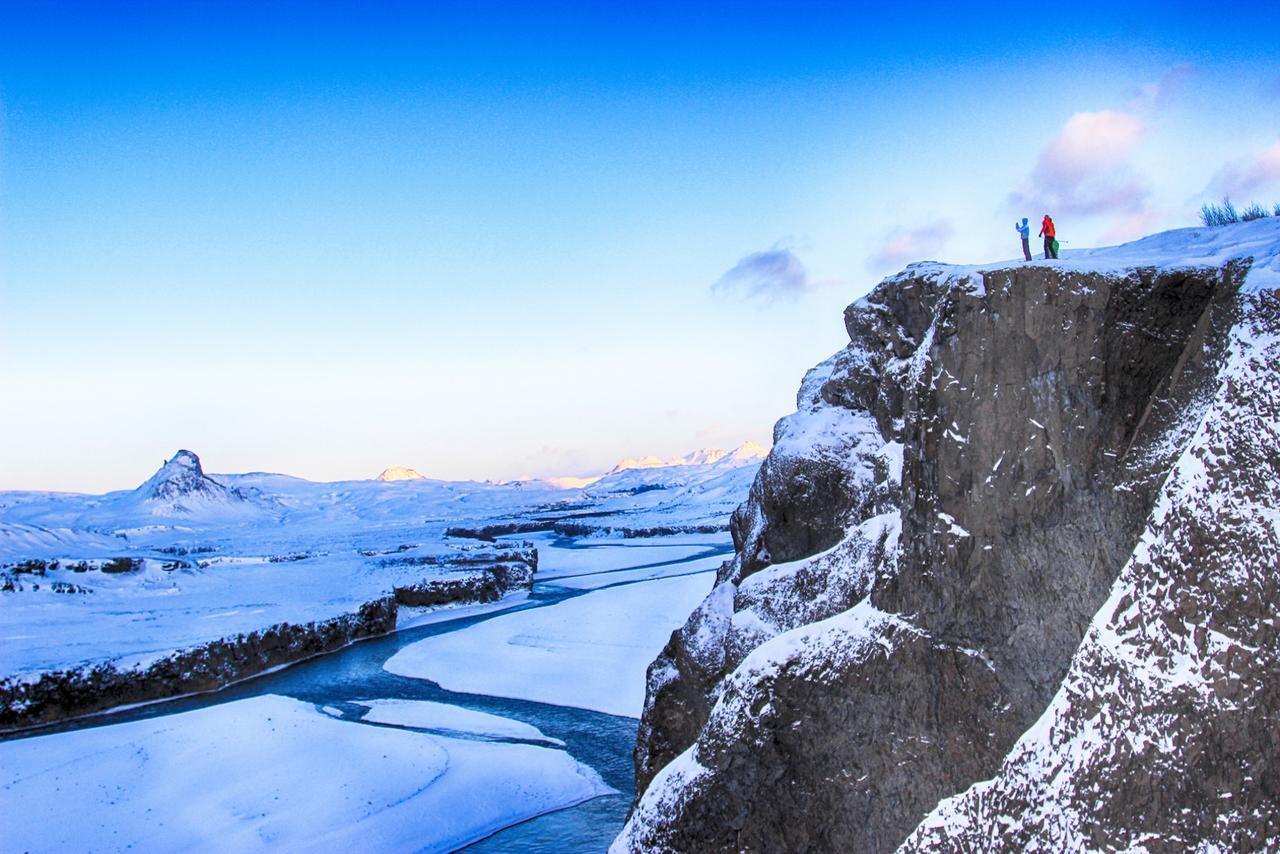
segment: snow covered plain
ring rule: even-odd
[[[138,489],[101,496],[0,491],[0,575],[6,589],[0,593],[0,678],[34,679],[44,672],[110,664],[122,669],[146,665],[176,651],[284,623],[301,624],[343,616],[401,586],[440,575],[430,562],[451,559],[476,543],[445,536],[450,527],[481,529],[498,524],[527,530],[569,519],[577,533],[722,528],[749,486],[759,462],[759,451],[748,447],[710,462],[615,472],[581,489],[566,489],[547,481],[500,483],[448,482],[425,479],[317,483],[275,474],[205,475],[193,453],[179,453]],[[33,560],[59,565],[41,576],[17,572],[16,565]],[[100,568],[117,557],[137,561],[135,570],[113,575]]]
[[[402,641],[388,636],[216,693],[155,706],[75,722],[65,731],[0,742],[0,812],[24,820],[0,847],[21,850],[350,850],[451,850],[501,830],[486,846],[520,850],[528,839],[556,840],[561,851],[600,851],[621,822],[629,800],[634,723],[587,709],[637,716],[643,696],[644,669],[689,608],[709,590],[713,572],[731,548],[723,526],[755,475],[754,456],[616,472],[581,489],[542,483],[450,484],[424,480],[315,484],[279,475],[206,475],[181,454],[137,490],[100,497],[0,492],[0,565],[16,588],[0,594],[0,676],[34,679],[42,672],[81,665],[138,666],[183,648],[280,623],[325,620],[440,569],[431,562],[530,540],[541,556],[533,595],[521,591],[495,603],[399,610],[398,629],[447,639],[465,652],[464,664],[561,686],[553,695],[525,690],[461,697],[424,680],[398,680],[381,668]],[[491,544],[445,535],[452,526],[477,530],[515,528],[523,532]],[[510,617],[524,617],[536,647],[507,644]],[[43,574],[15,571],[18,561],[60,562]],[[531,531],[568,518],[574,534]],[[138,562],[121,574],[102,570],[119,556]],[[703,532],[640,537],[623,535],[682,528]],[[502,699],[526,696],[570,707]],[[58,582],[92,592],[59,592]]]
[[[4,849],[26,851],[92,850],[209,851],[307,850],[312,851],[449,851],[524,819],[612,792],[597,773],[561,751],[523,744],[452,738],[336,720],[299,701],[279,696],[263,696],[176,715],[0,744],[0,810],[5,816]]]
[[[413,644],[391,658],[384,667],[394,674],[433,680],[449,690],[525,699],[596,710],[615,715],[638,717],[644,705],[646,669],[674,631],[711,589],[713,578],[708,570],[723,559],[695,574],[632,583],[586,593],[554,606],[498,616],[464,633],[437,636]]]

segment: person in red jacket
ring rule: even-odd
[[[1058,255],[1055,249],[1055,245],[1056,230],[1053,222],[1049,215],[1045,214],[1042,222],[1042,226],[1039,236],[1042,236],[1044,240],[1044,255],[1045,259],[1057,259]]]

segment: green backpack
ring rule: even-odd
[[[1059,253],[1059,249],[1060,245],[1056,237],[1052,239],[1052,251],[1055,258]]]

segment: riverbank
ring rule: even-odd
[[[475,828],[475,851],[601,851],[621,826],[632,795],[632,751],[637,721],[633,718],[521,698],[452,691],[434,682],[390,673],[383,667],[391,657],[415,644],[437,638],[477,639],[505,621],[527,618],[534,612],[553,616],[561,606],[588,601],[595,595],[614,596],[629,589],[643,594],[646,585],[693,572],[709,590],[716,561],[730,548],[727,539],[712,536],[665,543],[660,540],[629,544],[547,539],[537,543],[542,559],[539,574],[549,577],[523,599],[461,609],[457,615],[431,615],[426,623],[358,643],[215,692],[58,724],[37,734],[11,736],[8,740],[52,745],[93,730],[112,732],[127,723],[184,717],[201,710],[266,696],[284,697],[309,705],[314,715],[331,717],[324,731],[338,734],[388,726],[363,720],[361,700],[433,701],[522,722],[565,744],[562,751],[575,762],[593,770],[614,794],[603,794],[569,807],[546,813],[545,806],[518,816],[508,815],[502,828]],[[27,781],[8,780],[0,796],[0,809],[36,820],[44,809],[50,819],[69,804],[56,797],[41,801]],[[401,817],[429,839],[433,813],[443,801],[424,800]],[[78,806],[91,812],[102,827],[101,839],[113,828],[119,812],[90,798]],[[670,600],[654,603],[677,624],[690,604]],[[670,627],[657,625],[652,633],[649,659],[665,643]],[[562,657],[561,682],[582,671],[580,662],[567,655]],[[514,782],[478,777],[476,784],[500,791]],[[404,736],[440,738],[443,734],[404,726]],[[134,773],[159,781],[160,772],[142,765]],[[370,817],[383,813],[386,805],[370,804]],[[7,744],[0,744],[0,767],[11,768],[4,758]],[[269,820],[273,802],[264,799],[261,805]],[[243,773],[252,774],[256,766],[249,762]],[[288,783],[306,789],[305,779]],[[93,772],[92,761],[81,773]],[[572,578],[577,587],[562,586]]]

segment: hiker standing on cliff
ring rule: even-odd
[[[1029,262],[1033,258],[1029,246],[1029,227],[1027,218],[1023,218],[1020,224],[1015,223],[1015,229],[1020,235],[1025,260]]]
[[[1043,217],[1042,227],[1039,236],[1044,237],[1044,245],[1045,259],[1058,259],[1055,224],[1047,213]]]

